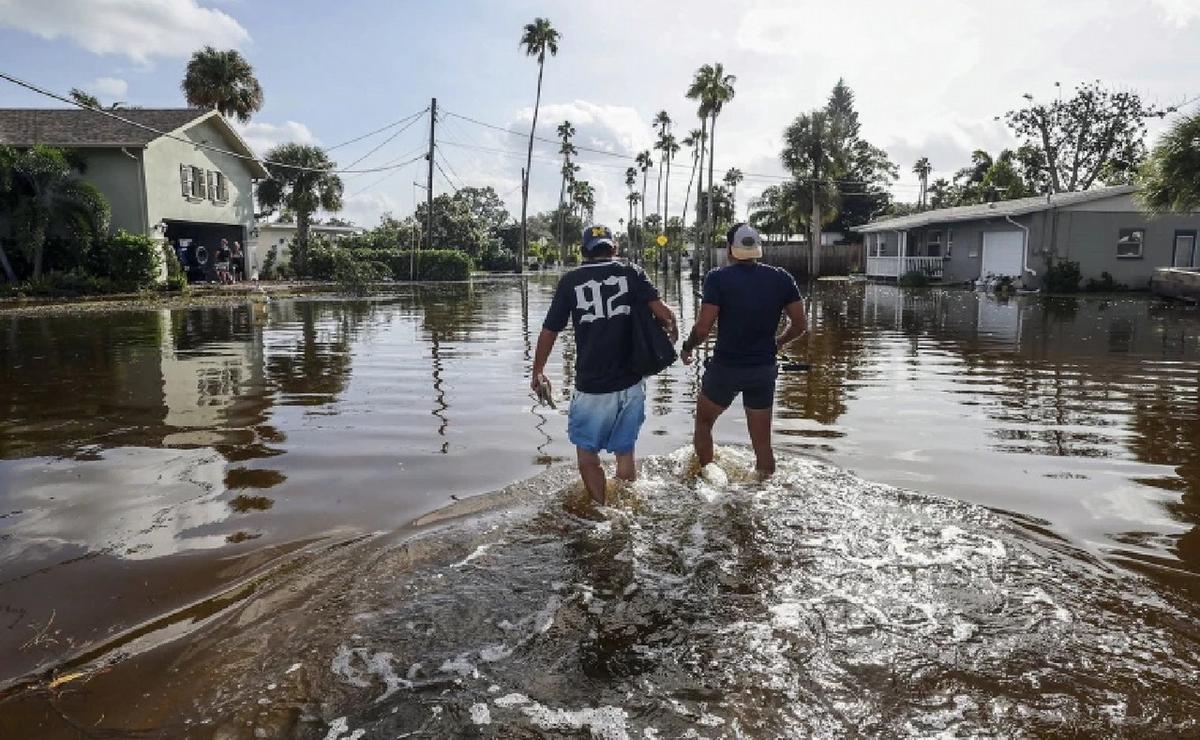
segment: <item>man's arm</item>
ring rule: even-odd
[[[531,388],[536,394],[540,385],[540,378],[544,373],[544,369],[559,333],[543,328],[538,337],[532,371]]]
[[[678,330],[675,316],[672,310],[660,299],[656,298],[647,304],[652,313],[666,332],[673,345],[678,339]]]
[[[720,309],[718,305],[709,303],[702,303],[698,317],[688,337],[683,344],[680,355],[684,364],[691,364],[693,350],[707,339],[717,319]]]
[[[776,338],[776,347],[779,352],[788,344],[807,332],[807,323],[802,300],[796,300],[786,305],[785,310],[788,320],[788,325],[783,333]]]

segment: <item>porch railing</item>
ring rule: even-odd
[[[943,274],[943,258],[939,256],[934,257],[926,256],[907,257],[889,256],[867,256],[867,277],[888,277],[897,278],[911,271],[922,271],[932,279],[941,279]]]

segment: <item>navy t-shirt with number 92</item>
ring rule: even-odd
[[[561,278],[542,327],[550,331],[561,332],[571,321],[575,332],[577,350],[575,388],[580,392],[597,394],[625,390],[641,381],[641,375],[631,369],[632,343],[632,308],[637,303],[647,303],[660,297],[657,290],[639,267],[612,260],[586,263]]]

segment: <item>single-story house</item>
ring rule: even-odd
[[[214,280],[215,251],[221,239],[246,245],[254,222],[254,182],[269,176],[250,148],[218,111],[198,109],[134,109],[113,111],[122,118],[149,128],[141,128],[87,109],[0,109],[0,145],[23,147],[42,145],[74,149],[84,155],[87,166],[82,178],[96,186],[110,202],[113,228],[167,240],[182,254],[192,280]]]
[[[272,249],[276,249],[276,264],[286,263],[290,256],[289,248],[298,230],[296,222],[261,222],[256,224],[251,232],[246,258],[249,262],[247,276],[256,277]],[[310,235],[322,235],[337,239],[363,232],[361,228],[353,226],[339,226],[323,224],[310,224]]]
[[[1156,269],[1169,266],[1200,267],[1197,236],[1200,231],[1200,212],[1154,215],[1146,214],[1136,201],[1134,186],[1115,186],[1080,192],[1065,193],[920,212],[906,216],[877,220],[856,229],[865,236],[866,276],[893,280],[910,271],[921,271],[942,282],[973,282],[1006,275],[1019,279],[1026,287],[1040,287],[1049,260],[1078,261],[1084,282],[1108,272],[1116,282],[1135,288],[1146,288]]]

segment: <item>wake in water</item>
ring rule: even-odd
[[[784,461],[775,477],[759,483],[748,474],[753,459],[741,449],[724,449],[718,461],[724,475],[692,476],[690,451],[647,462],[642,479],[606,509],[591,510],[576,489],[559,493],[530,521],[495,530],[453,563],[398,578],[373,568],[350,636],[323,667],[329,683],[318,736],[328,739],[468,735],[518,737],[586,733],[598,738],[1095,735],[1181,736],[1199,733],[1200,702],[1193,689],[1200,677],[1200,641],[1194,619],[1124,572],[1115,572],[1053,541],[1034,538],[1011,520],[978,507],[871,484],[824,464],[801,459]]]
[[[432,737],[774,738],[779,737],[1193,737],[1200,734],[1200,629],[1186,602],[1172,603],[1131,574],[1110,568],[1025,522],[975,506],[868,483],[829,465],[799,458],[781,461],[777,475],[758,482],[747,450],[719,450],[717,470],[695,471],[690,450],[646,461],[640,482],[613,491],[611,507],[596,509],[565,467],[423,518],[401,544],[346,543],[286,564],[272,581],[245,587],[256,593],[183,639],[100,670],[95,664],[61,688],[27,692],[0,706],[0,724],[38,737],[292,737],[338,740]]]

